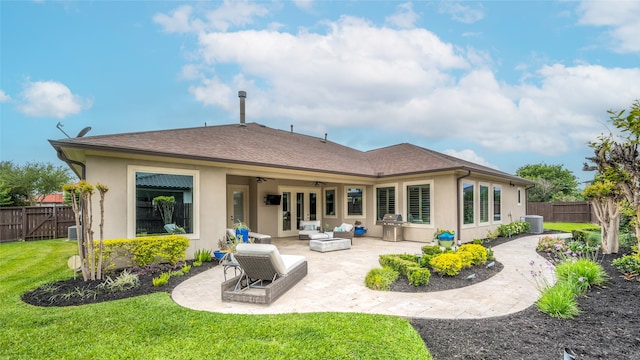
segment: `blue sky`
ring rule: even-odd
[[[585,157],[591,155],[587,143],[608,130],[608,109],[627,110],[640,93],[640,1],[301,1],[246,2],[132,1],[0,1],[0,158],[21,164],[30,161],[47,161],[62,165],[47,140],[66,137],[56,128],[57,122],[72,137],[88,125],[93,128],[86,136],[233,123],[238,121],[238,90],[247,91],[247,121],[261,123],[270,127],[324,137],[362,151],[407,142],[513,173],[521,166],[535,163],[562,164],[584,182],[593,176],[580,170]]]

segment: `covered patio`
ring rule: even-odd
[[[457,319],[499,316],[520,311],[532,305],[537,299],[539,294],[530,276],[530,260],[540,263],[545,260],[534,251],[540,236],[534,235],[513,240],[493,248],[496,259],[505,266],[501,272],[489,279],[463,288],[438,292],[416,293],[407,293],[376,291],[366,288],[364,284],[365,275],[373,268],[379,267],[378,258],[380,254],[402,253],[417,254],[425,244],[416,242],[386,242],[378,238],[364,237],[354,237],[352,249],[322,253],[310,250],[308,241],[291,238],[272,239],[281,254],[304,255],[308,261],[308,275],[270,306],[222,301],[220,285],[224,279],[223,266],[218,266],[186,281],[173,290],[172,299],[180,305],[192,309],[224,313],[253,314],[303,313],[312,312],[355,312],[419,318],[444,318]]]

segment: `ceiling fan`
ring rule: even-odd
[[[316,181],[312,183],[314,184],[313,185],[316,187],[323,186],[321,185],[326,185],[326,183],[324,182]]]
[[[258,177],[260,176],[256,177],[256,182],[259,183],[265,182],[269,180],[275,180],[271,178]]]

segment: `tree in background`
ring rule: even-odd
[[[4,183],[5,188],[9,189],[8,195],[10,196],[11,200],[10,204],[1,206],[14,206],[35,205],[38,199],[42,199],[47,195],[52,194],[61,190],[64,184],[69,182],[73,179],[69,174],[68,169],[62,166],[55,166],[50,163],[27,163],[21,166],[17,165],[10,161],[2,161],[0,164],[0,183]]]
[[[613,124],[620,132],[617,142],[613,134],[601,135],[596,141],[589,144],[594,150],[595,156],[587,158],[592,164],[584,163],[584,170],[598,171],[598,175],[615,183],[620,190],[634,214],[632,222],[637,240],[640,246],[640,155],[638,151],[638,145],[640,141],[640,102],[636,99],[628,113],[624,110],[616,112],[609,109],[610,119]]]
[[[582,199],[578,190],[578,184],[577,179],[570,170],[564,169],[562,165],[548,165],[543,163],[541,164],[533,164],[522,166],[516,171],[516,175],[536,182],[536,186],[528,190],[527,199],[532,202],[569,201],[574,201]]]
[[[13,203],[10,192],[11,190],[6,184],[5,182],[0,182],[0,206],[9,206]]]

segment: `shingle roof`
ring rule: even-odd
[[[88,149],[151,154],[165,156],[257,165],[265,166],[374,177],[443,170],[462,169],[478,170],[485,173],[519,179],[509,174],[410,144],[405,143],[365,152],[345,146],[320,138],[283,130],[273,129],[257,123],[248,123],[243,126],[236,124],[106,135],[64,139],[50,142],[57,149],[68,147]]]

